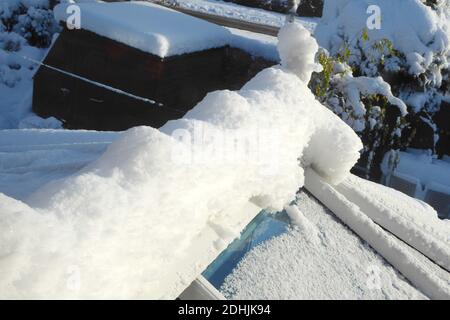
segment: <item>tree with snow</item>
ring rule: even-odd
[[[58,26],[53,16],[53,12],[49,8],[48,1],[44,0],[38,0],[33,3],[35,5],[29,5],[29,1],[20,1],[6,0],[0,7],[0,30],[7,33],[14,32],[26,39],[30,45],[40,47],[47,47],[50,45],[53,34],[58,31]]]
[[[60,127],[60,122],[53,117],[45,120],[34,115],[31,111],[31,99],[32,79],[37,65],[30,60],[41,60],[52,41],[54,34],[60,29],[46,0],[1,0],[0,5],[0,123],[0,128],[35,127],[37,123],[41,127]],[[25,54],[28,59],[24,58]]]
[[[313,79],[311,86],[321,101],[326,104],[358,132],[365,142],[364,160],[370,172],[374,168],[376,172],[384,153],[392,149],[401,149],[409,146],[430,149],[435,153],[442,153],[439,149],[439,132],[443,130],[436,125],[441,107],[449,98],[450,25],[448,0],[438,1],[402,0],[395,1],[387,0],[334,0],[325,2],[324,15],[314,34],[324,49],[319,55],[319,59],[324,67],[324,72]],[[368,28],[368,7],[377,5],[381,13],[381,28]],[[360,90],[362,83],[368,84],[369,78],[374,79],[369,87],[376,90]],[[386,96],[386,89],[402,101],[394,104],[390,93]]]

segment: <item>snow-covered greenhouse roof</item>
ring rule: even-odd
[[[182,118],[168,122],[160,128],[137,127],[121,133],[54,130],[2,130],[0,137],[0,298],[111,298],[176,298],[214,261],[222,263],[225,250],[246,229],[257,227],[253,222],[260,211],[284,213],[292,228],[249,253],[225,282],[224,291],[233,297],[252,298],[247,294],[285,292],[289,298],[302,296],[311,287],[318,296],[347,293],[371,298],[406,297],[450,299],[450,266],[449,223],[438,219],[436,212],[429,206],[391,189],[353,176],[350,172],[359,158],[363,144],[353,129],[318,101],[308,86],[313,72],[322,70],[314,61],[320,46],[300,24],[289,23],[281,29],[277,46],[281,63],[260,72],[237,91],[223,90],[211,92]],[[163,57],[227,44],[228,31],[146,3],[134,2],[115,4],[80,4],[83,28]],[[57,7],[56,14],[64,21],[65,7]],[[382,282],[370,280],[372,274],[379,274]],[[312,196],[298,192],[304,186]],[[378,293],[360,291],[379,288]],[[247,240],[245,231],[240,239]]]
[[[139,1],[122,3],[79,3],[81,28],[163,58],[178,55],[200,51],[224,46],[229,44],[231,33],[225,28],[151,3]],[[67,7],[71,4],[60,4],[54,8],[55,18],[64,23],[73,12]]]

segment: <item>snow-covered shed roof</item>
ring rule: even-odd
[[[132,1],[134,2],[110,3],[79,3],[75,5],[80,8],[81,18],[81,28],[141,50],[158,56],[162,58],[220,47],[229,44],[231,33],[225,28],[175,11],[167,8],[143,1]],[[60,21],[65,22],[74,11],[68,7],[75,4],[61,4],[56,6],[54,10],[55,18]]]

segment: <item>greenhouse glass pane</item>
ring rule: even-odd
[[[250,223],[244,230],[241,237],[232,242],[227,249],[223,251],[215,261],[204,271],[203,276],[207,279],[218,289],[220,288],[226,277],[230,274],[247,252],[265,241],[281,234],[285,232],[289,226],[290,222],[288,215],[284,212],[273,214],[261,211]]]

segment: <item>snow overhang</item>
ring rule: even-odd
[[[109,3],[97,2],[70,4],[59,4],[54,9],[55,19],[63,23],[69,22],[72,28],[81,28],[127,45],[163,58],[178,55],[196,52],[228,45],[232,34],[225,28],[152,3],[140,1],[124,2]],[[79,13],[79,17],[73,16]]]

